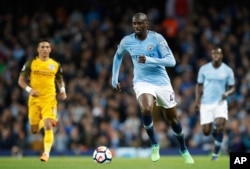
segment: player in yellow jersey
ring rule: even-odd
[[[19,76],[18,83],[21,88],[25,90],[29,93],[28,106],[28,113],[29,121],[31,128],[31,132],[34,134],[38,132],[43,125],[44,127],[44,152],[40,158],[41,161],[47,162],[49,158],[50,151],[54,141],[54,135],[53,128],[56,124],[57,116],[57,107],[56,88],[56,84],[59,88],[60,96],[62,100],[66,99],[65,84],[63,78],[61,65],[50,57],[51,49],[51,45],[48,39],[43,39],[39,41],[37,48],[38,56],[33,59],[26,62],[23,67],[21,71]]]

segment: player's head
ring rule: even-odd
[[[39,56],[46,57],[48,57],[50,55],[51,51],[51,44],[49,40],[47,39],[40,39],[38,42],[37,51]]]
[[[219,47],[215,47],[217,48],[212,49],[211,53],[212,57],[212,60],[214,64],[220,64],[222,61],[223,56],[222,49]]]
[[[132,18],[132,24],[135,32],[138,37],[146,35],[148,27],[148,19],[146,14],[142,13],[136,13]]]

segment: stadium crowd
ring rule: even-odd
[[[177,60],[177,67],[167,70],[172,79],[178,105],[178,110],[186,137],[187,144],[191,148],[199,148],[205,150],[211,149],[211,138],[202,135],[199,120],[199,116],[194,107],[194,95],[198,67],[210,60],[210,52],[213,44],[222,46],[224,54],[224,61],[234,69],[236,80],[236,93],[229,98],[229,119],[227,123],[227,130],[223,145],[223,152],[241,151],[250,152],[250,47],[250,10],[245,6],[237,3],[220,6],[211,5],[205,6],[193,1],[190,7],[185,5],[172,12],[168,11],[170,4],[165,1],[158,1],[167,6],[145,2],[144,6],[135,7],[141,2],[135,0],[130,2],[110,0],[108,4],[101,1],[80,1],[74,0],[69,4],[65,1],[52,3],[49,7],[40,3],[36,4],[38,8],[27,8],[19,2],[14,9],[1,9],[0,16],[0,151],[11,150],[13,154],[21,150],[32,150],[40,153],[43,145],[41,134],[32,135],[28,127],[26,102],[27,98],[27,93],[17,86],[17,81],[20,69],[26,60],[36,56],[36,43],[40,37],[49,37],[53,44],[52,54],[55,59],[61,63],[63,67],[68,97],[65,102],[58,101],[58,122],[53,150],[62,153],[70,149],[76,154],[99,145],[106,145],[112,148],[133,146],[134,147],[143,147],[149,145],[149,141],[140,121],[139,111],[135,96],[132,90],[132,80],[133,74],[129,58],[124,58],[119,79],[122,85],[122,93],[117,93],[113,91],[110,83],[112,63],[114,53],[121,37],[131,32],[131,17],[135,12],[142,11],[147,13],[151,20],[151,28],[162,33],[167,40]],[[158,138],[162,148],[176,147],[177,143],[172,132],[165,123],[160,121],[155,123]]]

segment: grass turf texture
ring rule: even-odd
[[[229,169],[229,156],[222,156],[216,161],[211,161],[210,156],[193,156],[195,163],[193,164],[185,164],[180,156],[161,156],[160,161],[156,162],[151,162],[150,158],[116,158],[115,156],[110,164],[95,164],[91,157],[83,156],[82,157],[78,156],[70,156],[72,157],[64,156],[56,157],[51,156],[48,163],[43,163],[45,162],[40,162],[39,157],[24,157],[19,159],[15,157],[0,157],[0,169],[28,169],[26,168],[35,169],[101,169],[160,169]]]

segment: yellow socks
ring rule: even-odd
[[[45,130],[44,141],[44,151],[48,156],[51,150],[52,144],[53,146],[54,138],[54,134],[53,130]]]
[[[39,127],[38,125],[39,132],[43,127],[44,129],[44,120],[40,120],[39,123]]]

